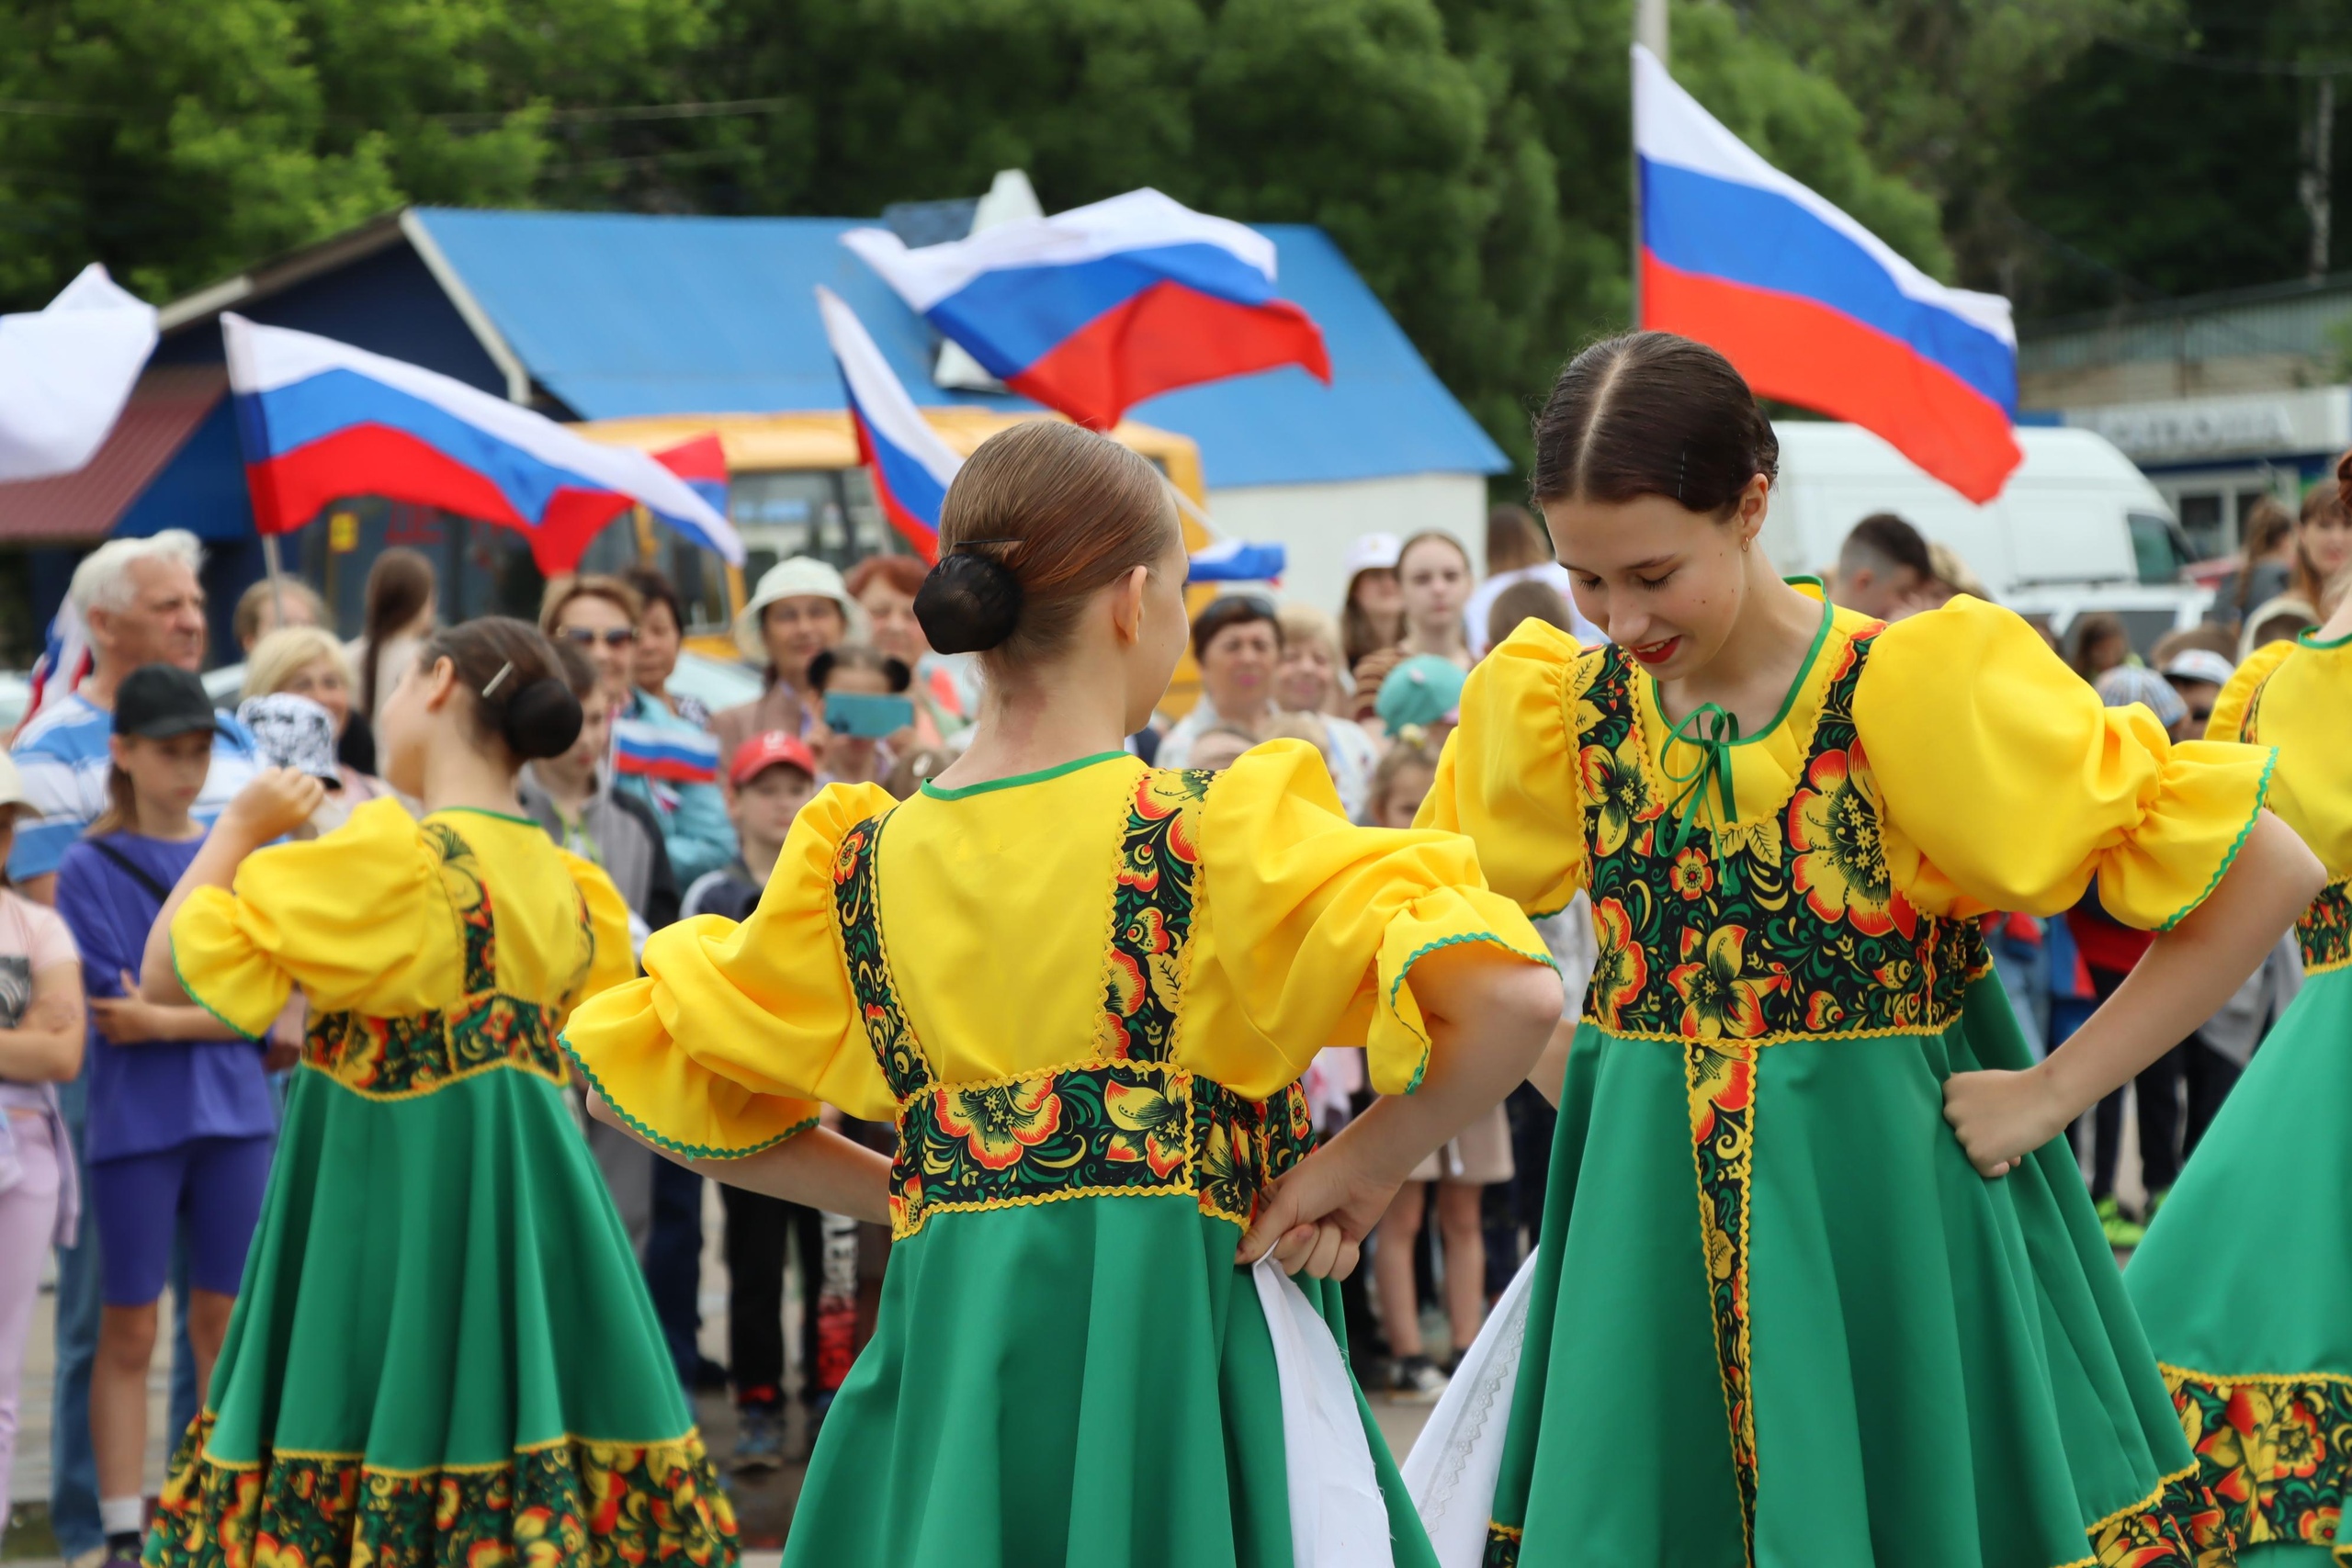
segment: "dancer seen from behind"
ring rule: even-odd
[[[1557,1095],[1560,1120],[1506,1439],[1483,1535],[1488,1564],[1674,1563],[1682,1567],[2170,1568],[2227,1561],[2227,1528],[2199,1474],[2062,1134],[2073,1120],[2229,997],[2321,884],[2312,855],[2262,806],[2270,754],[2250,747],[2173,742],[2143,709],[2105,709],[2017,616],[1968,597],[1887,626],[1827,604],[1810,581],[1782,582],[1758,543],[1775,482],[1777,443],[1746,385],[1715,351],[1666,333],[1596,344],[1566,367],[1536,424],[1535,491],[1585,611],[1614,641],[1589,653],[1540,623],[1522,626],[1473,674],[1421,823],[1470,832],[1498,886],[1538,912],[1590,890],[1600,957],[1573,1040],[1565,1026],[1537,1080]],[[2158,933],[2150,959],[2063,1048],[2035,1066],[2021,1042],[1979,934],[1986,911],[2064,909],[2094,877],[2110,913]]]
[[[2171,1388],[2203,1476],[2239,1536],[2242,1562],[2273,1568],[2352,1560],[2342,1512],[2352,1483],[2352,1144],[2346,1139],[2341,1111],[2352,1089],[2352,594],[2346,594],[2318,631],[2261,648],[2222,691],[2208,734],[2277,748],[2272,807],[2317,851],[2331,881],[2303,912],[2297,930],[2307,984],[2261,1043],[2126,1269],[2125,1281]],[[2352,454],[2337,470],[2352,498]]]
[[[524,623],[490,618],[432,633],[385,704],[378,733],[385,776],[428,808],[421,820],[379,799],[318,840],[266,847],[309,818],[321,796],[316,781],[272,770],[238,795],[182,875],[147,945],[141,990],[153,1003],[194,1000],[243,1034],[259,1037],[299,987],[311,1018],[253,1249],[203,1414],[179,1446],[146,1551],[156,1568],[245,1562],[258,1541],[312,1565],[531,1559],[574,1565],[655,1560],[733,1561],[734,1526],[684,1405],[628,1242],[564,1101],[556,1030],[578,999],[631,973],[625,910],[609,880],[516,812],[516,771],[571,746],[582,717],[547,641]]]
[[[1219,774],[1153,771],[1120,749],[1161,695],[1187,639],[1184,547],[1163,480],[1132,451],[1073,426],[1036,422],[990,438],[948,491],[937,567],[917,604],[933,649],[980,651],[989,679],[970,750],[902,805],[871,785],[832,785],[799,813],[758,909],[741,925],[706,916],[654,936],[642,980],[592,1001],[566,1034],[614,1115],[709,1174],[893,1225],[895,1239],[876,1334],[830,1410],[786,1548],[787,1563],[1020,1565],[1085,1561],[1157,1568],[1293,1562],[1283,1382],[1265,1311],[1243,1264],[1272,1249],[1336,1325],[1340,1275],[1406,1173],[1526,1071],[1557,1016],[1560,988],[1540,942],[1516,908],[1486,890],[1467,840],[1350,825],[1311,748],[1270,742]],[[889,1188],[825,1196],[767,1164],[804,1142],[820,1100],[899,1130]],[[1374,1082],[1391,1096],[1301,1166],[1311,1134],[1296,1081],[1323,1045],[1368,1042]],[[1427,1548],[1360,1397],[1351,1403],[1385,1496],[1393,1561],[1427,1564]]]

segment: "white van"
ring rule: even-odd
[[[2025,615],[2042,616],[2061,635],[2077,615],[2100,609],[2120,615],[2143,653],[2167,630],[2198,624],[2211,592],[2182,579],[2182,570],[2194,558],[2167,502],[2128,457],[2098,433],[2074,427],[2018,427],[2015,433],[2025,457],[1998,497],[1981,508],[1922,470],[1879,436],[1850,423],[1790,421],[1774,425],[1781,446],[1781,477],[1763,533],[1766,547],[1783,570],[1820,573],[1834,566],[1839,547],[1855,523],[1876,512],[1893,512],[1961,555],[1996,600]]]

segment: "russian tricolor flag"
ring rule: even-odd
[[[369,494],[433,507],[524,531],[543,570],[567,570],[590,536],[614,514],[616,499],[645,505],[663,521],[735,565],[745,559],[741,542],[725,517],[683,479],[643,451],[589,441],[543,415],[435,372],[312,334],[261,325],[227,312],[221,318],[229,375],[258,532],[270,536],[301,528],[330,501]]]
[[[2007,299],[1939,285],[1831,203],[1766,163],[1677,85],[1655,54],[1637,44],[1633,49],[1641,223],[1640,325],[1696,338],[1724,353],[1757,392],[1857,423],[1883,436],[1917,465],[1980,505],[1996,497],[2022,457],[2011,430],[2017,403],[2016,339]]]
[[[706,734],[661,728],[638,720],[616,720],[612,726],[612,754],[616,773],[673,784],[710,784],[718,779],[719,746],[717,739]]]
[[[1275,252],[1272,242],[1245,225],[1197,213],[1155,190],[1143,189],[1049,217],[998,224],[961,241],[910,250],[888,231],[861,228],[842,240],[935,328],[1010,388],[1097,431],[1110,430],[1128,407],[1174,388],[1295,364],[1328,384],[1331,373],[1321,333],[1303,310],[1274,296]]]
[[[939,523],[946,491],[963,460],[929,425],[853,310],[832,292],[819,286],[815,291],[825,330],[842,378],[861,462],[870,477],[877,501],[888,521],[925,562],[936,562]]]

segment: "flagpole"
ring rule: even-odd
[[[282,570],[277,535],[265,532],[261,536],[267,577],[270,584],[272,604],[277,627],[282,628],[288,625],[285,609]]]
[[[1629,115],[1634,118],[1634,135],[1629,139],[1630,240],[1632,327],[1638,332],[1643,326],[1641,297],[1643,220],[1637,110],[1629,93]],[[1634,0],[1634,41],[1650,50],[1663,67],[1668,62],[1669,30],[1668,0]]]

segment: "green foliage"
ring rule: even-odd
[[[32,100],[67,112],[0,115],[0,223],[19,242],[0,253],[0,298],[32,304],[94,254],[150,298],[166,298],[408,201],[763,213],[870,214],[893,201],[972,195],[1002,168],[1026,169],[1050,209],[1152,184],[1201,209],[1248,220],[1317,223],[1333,236],[1439,373],[1510,451],[1524,456],[1527,406],[1581,341],[1623,325],[1629,303],[1629,110],[1625,0],[21,0],[0,19],[0,99]],[[1674,65],[1697,96],[1780,165],[1841,203],[1930,272],[1950,270],[1931,197],[1872,162],[1863,116],[1838,86],[1716,0],[1680,0]],[[725,102],[724,114],[639,113],[628,106]]]

